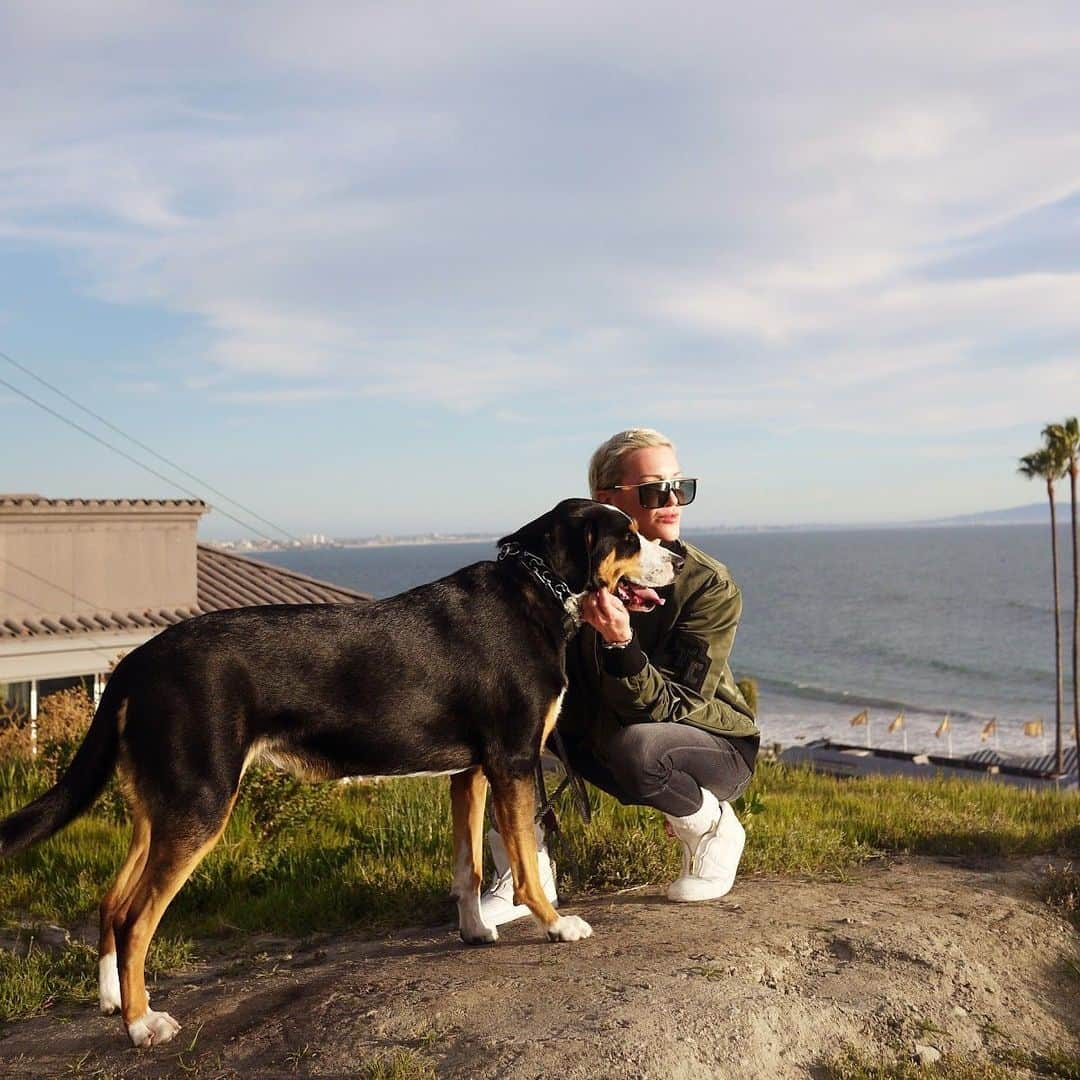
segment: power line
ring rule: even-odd
[[[80,601],[95,610],[102,610],[103,606],[95,601],[80,595],[73,590],[62,586],[50,579],[46,578],[27,568],[5,557],[0,556],[0,561],[13,568],[21,573],[70,596],[74,599]]]
[[[58,412],[6,380],[0,377],[0,384],[41,409],[147,472],[159,479],[179,489],[192,498],[203,501],[202,496],[148,465],[69,418]],[[219,507],[218,512],[246,529],[271,542],[276,542],[275,538]]]
[[[81,403],[3,351],[0,351],[0,357],[48,389],[155,458],[218,496],[256,520],[294,541],[299,541],[298,537],[218,489],[205,480],[192,473],[118,427],[107,419]],[[260,533],[265,539],[273,539]]]

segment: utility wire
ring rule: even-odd
[[[299,542],[299,538],[255,511],[227,495],[203,479],[190,472],[144,443],[124,431],[104,417],[84,405],[3,351],[0,351],[0,357],[48,389],[155,458],[189,479],[194,481],[251,517],[259,521],[292,540]]]
[[[80,601],[95,610],[103,610],[104,606],[61,585],[5,557],[0,556],[0,561],[11,567],[19,572],[63,593],[70,595],[74,599]],[[31,603],[33,601],[24,601]]]
[[[74,421],[58,412],[6,380],[0,377],[0,384],[71,427],[79,431],[150,474],[179,489],[196,500],[203,501],[202,496],[148,465]],[[218,512],[248,530],[255,532],[258,536],[271,542],[277,542],[275,539],[225,510],[218,508]]]

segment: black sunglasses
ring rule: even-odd
[[[697,478],[678,478],[670,480],[651,481],[633,485],[617,485],[606,490],[637,490],[640,504],[643,509],[657,509],[668,504],[670,495],[674,494],[677,505],[682,506],[690,504],[695,499]]]

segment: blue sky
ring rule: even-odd
[[[1036,446],[1043,423],[1080,411],[1080,66],[1080,10],[1073,4],[615,4],[199,4],[118,0],[77,6],[9,0],[0,15],[4,118],[0,126],[0,350],[287,530],[341,535],[508,529],[583,488],[588,453],[613,430],[642,423],[669,432],[702,489],[686,525],[929,518],[1036,501],[1042,491],[1015,476],[1015,458]],[[165,496],[179,493],[0,388],[0,490],[84,497]],[[0,377],[93,426],[2,359]],[[204,520],[205,536],[237,536],[240,527],[216,514]]]

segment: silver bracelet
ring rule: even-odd
[[[621,642],[609,642],[605,640],[601,640],[601,647],[605,649],[614,650],[621,650],[626,648],[634,641],[632,632],[631,638]]]

